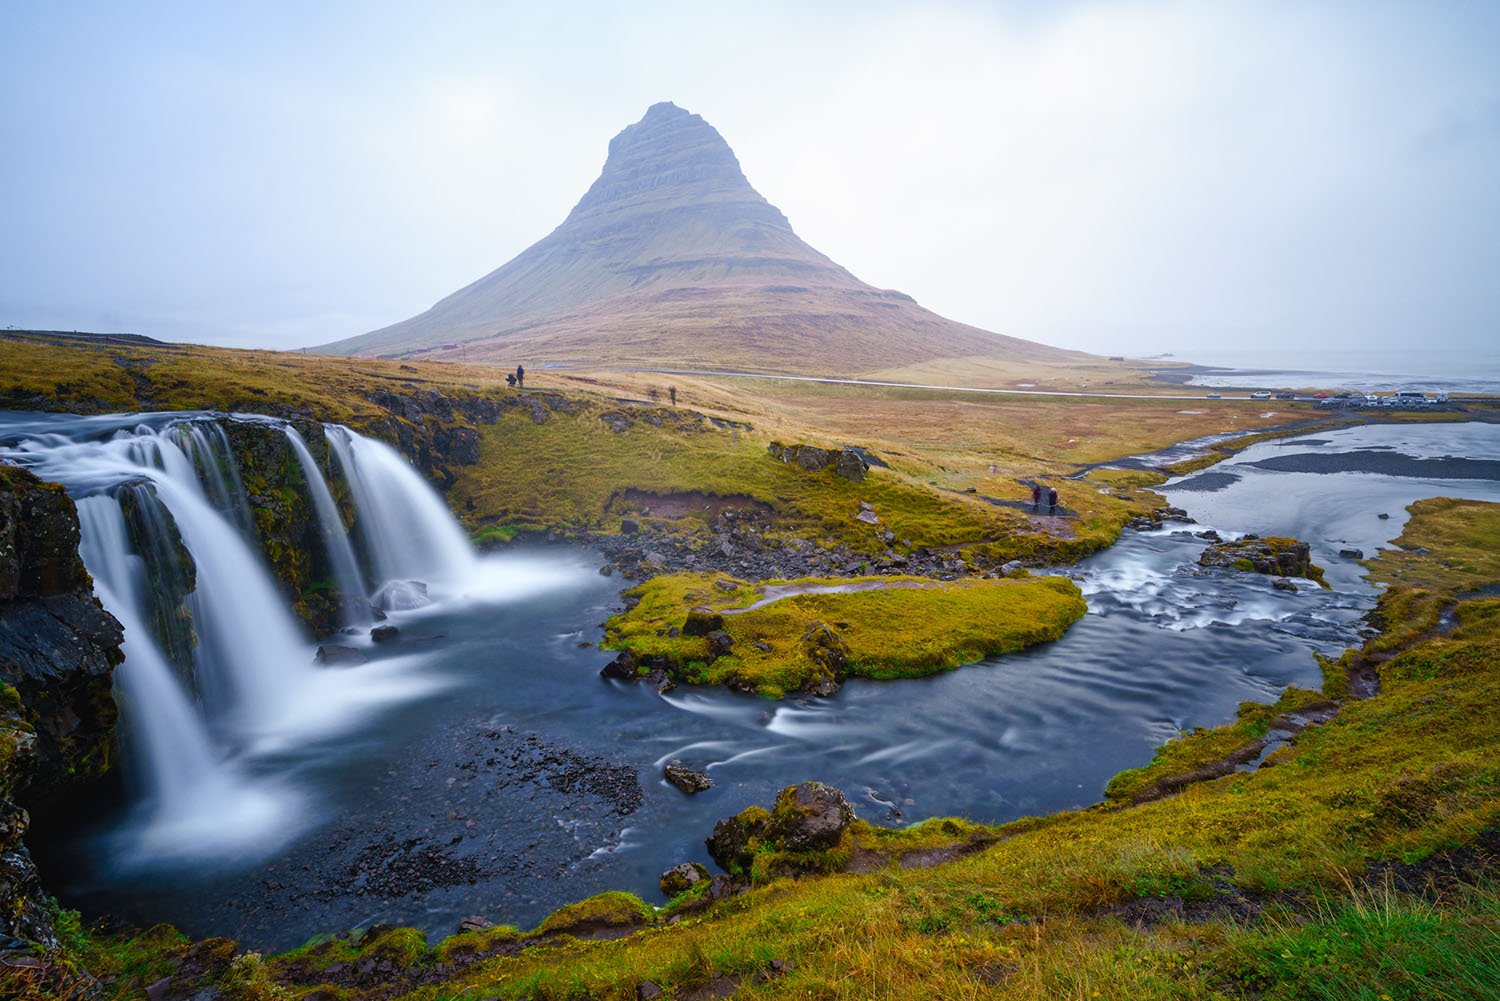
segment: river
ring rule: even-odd
[[[1372,553],[1400,533],[1410,501],[1439,494],[1500,501],[1500,476],[1447,478],[1450,458],[1500,463],[1500,425],[1371,425],[1257,445],[1208,471],[1170,484],[1161,491],[1200,523],[1127,534],[1112,548],[1065,570],[1086,593],[1090,613],[1054,643],[918,681],[852,681],[833,697],[776,701],[686,686],[669,693],[599,679],[601,623],[620,606],[617,579],[600,576],[598,556],[574,545],[537,547],[478,558],[473,574],[501,586],[450,589],[424,608],[389,613],[404,637],[363,666],[319,672],[298,724],[275,739],[230,742],[226,757],[242,785],[272,812],[256,838],[236,837],[234,813],[206,803],[188,842],[155,840],[136,803],[95,810],[85,828],[38,850],[51,888],[68,905],[143,923],[170,921],[194,936],[229,935],[252,949],[288,949],[314,935],[377,922],[415,925],[440,938],[470,913],[526,928],[560,904],[606,889],[628,889],[659,903],[656,879],[665,868],[684,859],[708,861],[703,842],[715,821],[809,777],[839,785],[866,820],[897,825],[955,813],[988,823],[1091,804],[1114,773],[1149,761],[1154,747],[1183,729],[1225,723],[1242,700],[1272,701],[1286,685],[1319,686],[1314,652],[1333,654],[1356,642],[1375,594],[1343,547]],[[1332,587],[1280,591],[1258,575],[1196,569],[1207,527],[1222,533],[1289,534],[1308,540]],[[662,781],[662,765],[673,757],[709,770],[714,788],[690,798]],[[1339,456],[1362,456],[1364,472],[1287,471],[1278,460],[1299,455],[1298,468],[1344,467]]]

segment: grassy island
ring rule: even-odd
[[[754,585],[720,575],[672,574],[654,578],[626,592],[635,606],[607,622],[605,645],[633,653],[642,674],[657,666],[679,681],[726,685],[772,697],[798,691],[816,691],[849,677],[886,679],[924,676],[1059,638],[1087,609],[1076,585],[1061,576],[941,581],[912,577],[814,578]]]

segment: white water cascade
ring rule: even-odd
[[[365,623],[370,618],[364,585],[352,547],[333,497],[315,460],[301,436],[294,427],[287,425],[285,431],[289,442],[299,461],[317,516],[321,536],[340,591],[343,621],[347,625]]]
[[[79,552],[94,578],[97,597],[123,625],[125,660],[115,672],[117,690],[128,719],[130,779],[139,786],[137,798],[147,819],[138,848],[152,854],[179,854],[203,843],[205,835],[214,834],[223,848],[222,834],[264,845],[266,835],[291,805],[290,798],[265,784],[250,782],[212,745],[205,722],[185,695],[172,670],[135,610],[142,606],[146,584],[143,560],[131,552],[128,531],[119,503],[113,497],[97,495],[77,501],[82,540]]]
[[[472,579],[478,563],[474,550],[440,497],[393,448],[372,439],[361,437],[340,426],[329,426],[325,433],[354,496],[361,539],[381,585],[414,579],[451,588],[466,584]]]
[[[99,599],[125,628],[125,661],[117,670],[126,766],[136,797],[131,856],[271,849],[297,827],[288,821],[297,798],[284,784],[257,777],[271,758],[349,727],[377,707],[422,696],[447,682],[415,672],[425,658],[396,650],[353,670],[318,667],[314,643],[293,614],[261,554],[245,489],[220,415],[160,415],[0,420],[0,456],[68,487],[79,508],[83,559],[95,578]],[[481,563],[443,502],[395,451],[340,427],[327,428],[327,437],[348,485],[374,580],[363,574],[334,496],[306,442],[290,425],[255,417],[243,419],[284,437],[301,469],[330,572],[343,597],[346,625],[368,620],[370,585],[395,580],[416,592],[432,581],[446,593],[466,593]],[[337,641],[369,649],[370,638],[356,632]]]

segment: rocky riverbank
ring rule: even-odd
[[[113,667],[121,662],[122,629],[93,596],[91,579],[78,556],[79,528],[75,506],[59,486],[44,483],[26,471],[0,465],[0,936],[57,946],[53,908],[43,890],[23,839],[30,826],[30,813],[102,777],[115,759],[117,710],[111,690]]]

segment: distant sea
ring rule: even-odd
[[[1355,389],[1388,392],[1404,389],[1465,394],[1500,395],[1500,351],[1416,350],[1223,350],[1184,351],[1169,360],[1204,365],[1205,371],[1194,373],[1189,385],[1212,387]]]

